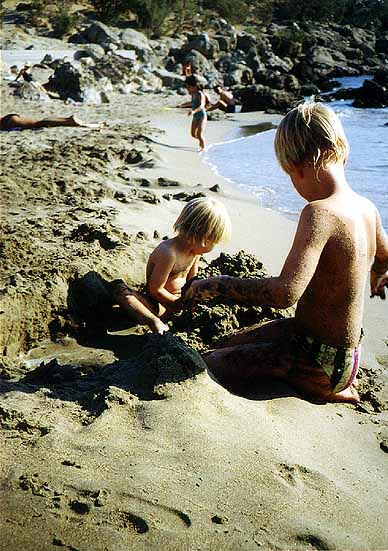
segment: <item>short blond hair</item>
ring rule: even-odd
[[[200,197],[189,201],[183,209],[174,225],[174,230],[180,235],[192,243],[211,243],[215,244],[220,242],[229,240],[231,235],[231,222],[227,211],[224,205],[219,201],[215,199],[206,197]]]
[[[275,139],[275,149],[278,160],[285,172],[289,174],[294,165],[310,163],[318,170],[324,169],[340,160],[346,159],[349,149],[348,143],[341,123],[334,111],[322,103],[317,103],[313,101],[306,101],[288,112],[277,128]]]

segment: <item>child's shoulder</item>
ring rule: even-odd
[[[176,249],[174,239],[170,238],[163,241],[154,249],[149,258],[157,259],[155,258],[175,258],[176,254]]]

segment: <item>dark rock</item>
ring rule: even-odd
[[[80,33],[71,37],[71,41],[77,43],[91,43],[98,44],[104,47],[105,45],[110,44],[120,44],[120,39],[118,35],[114,32],[106,25],[98,21],[94,21],[90,26]]]
[[[296,95],[280,90],[273,90],[267,86],[259,85],[252,85],[238,90],[238,96],[242,105],[241,112],[261,111],[272,110],[276,112],[284,112],[293,107],[298,98]]]
[[[219,184],[216,184],[210,188],[209,187],[209,191],[215,192],[216,193],[220,191],[220,187]]]
[[[244,32],[243,32],[237,36],[237,49],[241,50],[244,52],[248,52],[252,47],[256,46],[258,41],[256,36],[252,34]]]
[[[83,501],[76,499],[78,500],[72,500],[70,503],[70,508],[75,512],[78,514],[88,514],[91,510],[91,505],[87,502]]]
[[[188,37],[188,43],[183,46],[182,50],[186,52],[193,50],[197,50],[199,52],[208,59],[214,59],[218,55],[219,51],[219,46],[217,41],[210,39],[208,33],[202,33],[198,35],[193,35]]]

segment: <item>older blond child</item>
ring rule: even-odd
[[[221,276],[193,282],[185,294],[185,299],[197,301],[219,295],[258,305],[285,308],[297,303],[295,318],[275,321],[230,339],[224,348],[216,350],[205,358],[211,370],[222,384],[233,391],[242,385],[251,385],[265,377],[274,377],[283,379],[308,398],[321,401],[356,402],[360,400],[356,386],[356,375],[359,366],[365,284],[370,270],[371,295],[382,295],[382,286],[388,279],[388,238],[383,228],[378,210],[372,202],[352,191],[346,180],[344,170],[348,155],[348,144],[340,121],[334,112],[322,103],[305,102],[289,112],[280,123],[275,138],[275,149],[279,162],[290,178],[296,190],[308,203],[301,212],[293,244],[279,276],[260,279],[244,279]]]
[[[215,199],[205,198],[196,198],[187,203],[180,214],[174,225],[176,236],[160,243],[150,256],[146,268],[146,293],[142,294],[128,287],[123,280],[115,280],[112,284],[113,296],[116,301],[129,315],[133,319],[143,325],[148,325],[152,332],[162,334],[169,329],[165,322],[172,313],[179,310],[181,306],[180,300],[182,288],[192,277],[196,276],[201,255],[211,251],[216,244],[230,238],[231,230],[230,218],[224,205]]]

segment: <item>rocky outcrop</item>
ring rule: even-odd
[[[382,108],[388,106],[388,70],[379,70],[372,80],[365,80],[360,88],[341,88],[335,92],[324,97],[329,101],[341,99],[347,100],[352,99],[353,101],[352,106],[362,108]]]

